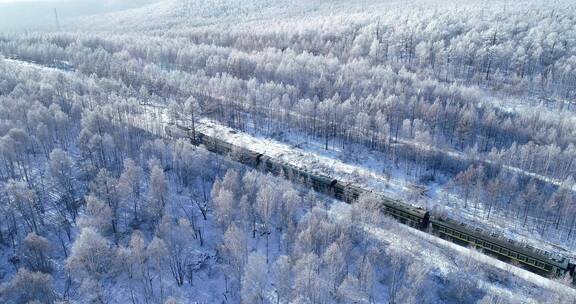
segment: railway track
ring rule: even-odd
[[[246,148],[232,144],[221,139],[196,131],[196,140],[192,140],[190,129],[184,126],[175,124],[167,124],[164,129],[164,136],[171,139],[180,138],[187,138],[197,145],[203,144],[209,151],[222,155],[233,155],[236,161],[277,175],[286,177],[305,186],[348,203],[354,203],[360,196],[367,195],[375,197],[382,203],[381,208],[382,212],[395,219],[401,223],[466,247],[472,247],[488,255],[518,266],[545,277],[552,278],[562,276],[568,273],[574,276],[575,264],[566,257],[560,254],[541,249],[506,238],[495,232],[482,229],[450,218],[431,215],[427,210],[398,200],[391,199],[383,195],[350,183],[342,182],[329,176],[313,173]]]

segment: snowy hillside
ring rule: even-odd
[[[236,25],[255,21],[251,26],[269,22],[273,24],[285,18],[298,18],[311,19],[315,17],[339,15],[344,17],[353,15],[376,16],[383,14],[391,10],[414,9],[421,11],[429,7],[436,9],[471,7],[485,7],[502,8],[506,5],[498,1],[492,1],[479,4],[473,1],[455,3],[443,1],[432,1],[416,0],[408,2],[401,0],[366,0],[354,2],[339,0],[297,0],[293,1],[277,0],[208,0],[204,1],[196,0],[162,0],[141,8],[107,14],[71,19],[67,24],[68,30],[85,29],[93,30],[124,31],[166,29],[174,30],[181,28],[223,24]],[[532,4],[529,0],[518,5]]]
[[[70,21],[66,26],[70,29],[96,29],[120,31],[141,30],[207,25],[218,23],[235,23],[266,18],[276,18],[315,10],[320,6],[328,5],[324,2],[315,0],[308,1],[256,0],[245,1],[237,0],[224,1],[220,0],[199,1],[193,0],[164,0],[142,8],[102,15],[78,18]]]
[[[576,260],[576,7],[573,1],[544,1],[307,0],[164,0],[131,10],[62,20],[62,30],[0,35],[0,303],[469,303],[573,303],[576,296],[569,273]],[[382,213],[385,199],[368,194],[359,196],[351,206],[334,200],[329,192],[239,164],[232,155],[219,155],[192,144],[188,136],[168,137],[164,127],[175,122],[319,175],[324,175],[427,209],[434,219],[455,218],[468,228],[516,245],[568,258],[552,268],[543,255],[520,256],[508,247],[491,247],[510,263],[487,256],[467,235],[456,235],[468,248],[433,235],[430,227],[411,228]],[[540,275],[519,268],[531,263]]]

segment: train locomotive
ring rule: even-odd
[[[434,235],[463,246],[470,247],[509,263],[515,264],[540,275],[551,278],[562,276],[568,273],[574,277],[576,265],[563,255],[536,248],[530,245],[518,242],[491,231],[485,230],[451,218],[431,215],[429,211],[423,208],[414,206],[403,201],[392,199],[383,195],[361,187],[353,183],[343,182],[328,176],[305,170],[263,154],[227,142],[215,137],[196,131],[193,143],[197,145],[203,144],[209,151],[223,155],[232,155],[235,160],[246,165],[258,168],[276,175],[283,175],[317,191],[348,203],[353,203],[361,196],[368,194],[378,197],[382,204],[381,211],[387,215],[406,225]],[[170,124],[164,129],[168,138],[190,138],[190,129],[179,125]]]

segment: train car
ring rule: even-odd
[[[204,139],[207,137],[204,133],[197,131],[196,132],[196,136],[195,140],[191,140],[193,144],[198,145],[202,144]]]
[[[407,225],[417,229],[424,230],[428,228],[430,216],[428,211],[423,208],[413,206],[402,202],[397,200],[394,200],[382,195],[377,196],[382,200],[383,204],[383,212],[388,215],[396,219],[400,222]]]
[[[377,197],[382,204],[381,211],[387,215],[392,217],[402,223],[421,230],[425,230],[427,228],[429,221],[429,213],[424,209],[407,204],[400,201],[394,200],[382,195],[377,195]],[[341,182],[337,182],[334,188],[335,188],[334,196],[339,199],[348,203],[352,203],[358,199],[361,195],[371,193],[372,192],[352,184],[353,183],[344,184]]]
[[[316,191],[329,195],[333,196],[334,191],[334,187],[337,182],[336,180],[330,177],[324,175],[318,174],[310,174],[310,177],[309,182],[313,189]]]
[[[471,246],[481,250],[485,253],[491,255],[508,262],[512,261],[531,271],[544,276],[553,277],[564,275],[570,268],[568,259],[558,254],[538,249],[526,244],[519,243],[511,239],[507,239],[495,233],[488,232],[480,228],[471,226],[463,222],[459,222],[450,218],[440,218],[434,217],[430,220],[432,228],[432,233],[446,239],[458,244],[469,247]]]
[[[362,195],[364,194],[368,194],[370,191],[367,190],[355,185],[351,183],[346,186],[345,191],[345,197],[346,199],[355,201],[356,200]]]
[[[213,137],[211,137],[209,141],[205,141],[204,143],[205,145],[209,142],[213,147],[214,150],[218,153],[225,155],[231,154],[233,152],[234,146],[231,144],[227,142],[217,138]]]
[[[209,151],[212,151],[222,155],[227,155],[234,160],[239,162],[243,164],[255,167],[259,164],[260,160],[262,154],[253,151],[246,148],[231,144],[225,141],[197,132],[197,142],[204,144]]]
[[[358,199],[361,195],[368,192],[368,191],[362,188],[356,186],[351,183],[345,183],[338,181],[334,186],[334,196],[338,199],[348,203],[352,203]]]
[[[284,175],[286,178],[292,181],[305,185],[307,180],[309,180],[311,174],[307,171],[290,164],[286,163],[283,164]]]
[[[262,170],[265,171],[269,172],[275,175],[279,175],[282,171],[282,167],[281,163],[280,163],[274,159],[266,155],[264,155],[260,157],[259,165]]]
[[[167,124],[164,128],[164,132],[167,137],[174,139],[184,138],[188,138],[188,131],[184,130],[177,125],[171,124]]]
[[[232,159],[249,166],[255,167],[257,166],[259,162],[259,158],[261,154],[257,152],[255,152],[244,147],[234,146],[233,146],[231,151],[229,155]]]
[[[300,168],[288,163],[281,162],[277,165],[282,168],[285,177],[291,180],[310,187],[316,191],[329,195],[333,196],[334,190],[334,185],[338,182],[334,179],[324,175],[314,173]]]

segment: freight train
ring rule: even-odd
[[[349,182],[344,182],[328,176],[305,170],[263,154],[230,143],[215,137],[196,131],[194,140],[190,135],[190,129],[180,125],[170,124],[165,127],[165,134],[171,138],[190,138],[195,145],[203,144],[209,151],[223,155],[232,155],[234,159],[246,165],[252,166],[277,175],[282,175],[301,183],[319,192],[348,203],[354,203],[360,196],[367,195],[377,196],[381,203],[381,211],[387,215],[406,225],[437,236],[463,246],[470,247],[509,263],[515,264],[540,275],[551,278],[562,276],[569,272],[574,278],[576,265],[563,255],[534,247],[505,237],[495,232],[479,228],[469,224],[447,217],[431,215],[429,211],[423,208],[414,206],[405,202],[387,197]]]

